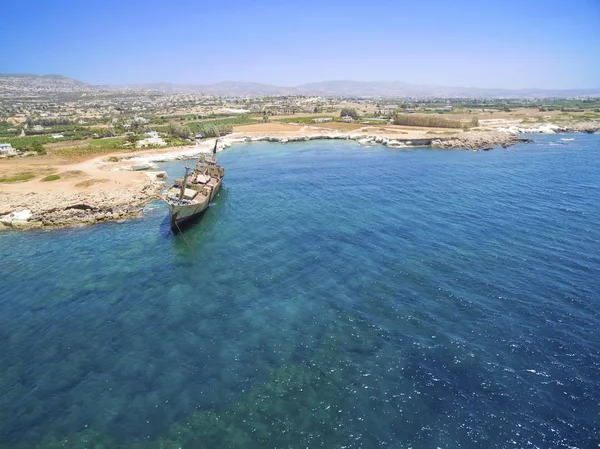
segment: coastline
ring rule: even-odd
[[[214,144],[214,138],[193,146],[149,150],[142,152],[97,156],[82,162],[64,165],[65,173],[83,173],[84,181],[47,183],[36,182],[0,185],[0,229],[48,229],[87,225],[108,221],[118,221],[140,216],[142,207],[158,198],[165,185],[166,173],[153,171],[134,171],[133,166],[152,168],[154,163],[197,158],[199,154],[211,151]],[[408,131],[399,136],[382,127],[376,132],[343,132],[304,126],[293,130],[288,129],[271,132],[239,130],[221,139],[217,151],[221,151],[237,143],[265,142],[286,143],[316,140],[352,140],[364,146],[378,144],[397,149],[424,147],[444,149],[488,150],[498,147],[506,148],[518,143],[532,142],[531,139],[519,137],[523,133],[557,134],[584,132],[597,132],[600,128],[599,121],[565,126],[546,124],[535,127],[499,126],[493,130],[457,132],[450,135],[442,135]],[[118,158],[118,162],[108,162],[112,155]]]

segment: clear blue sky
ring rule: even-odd
[[[331,0],[271,1],[249,0],[186,1],[88,0],[31,0],[27,2],[3,2],[1,9],[3,44],[0,48],[0,73],[62,74],[94,84],[108,84],[165,81],[180,83],[209,83],[227,80],[260,82],[283,85],[338,79],[366,81],[404,81],[409,83],[468,87],[539,88],[600,87],[600,0]]]

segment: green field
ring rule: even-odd
[[[46,182],[58,180],[61,178],[59,175],[53,174],[54,175],[50,175],[43,178],[40,180]]]
[[[23,173],[9,177],[1,177],[0,179],[0,183],[6,183],[25,182],[30,180],[34,178],[36,175],[32,173],[26,172],[27,173]]]
[[[32,151],[37,152],[43,154],[45,150],[44,151],[43,144],[65,140],[63,139],[55,139],[51,137],[47,136],[24,136],[26,137],[1,138],[0,143],[7,143],[11,144],[13,148],[22,151]]]

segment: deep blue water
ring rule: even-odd
[[[218,155],[227,173],[221,194],[199,223],[180,236],[170,234],[163,204],[148,205],[143,219],[69,230],[0,233],[0,446],[184,448],[256,447],[395,448],[597,448],[600,438],[600,136],[534,136],[538,143],[489,152],[420,150],[404,151],[339,142],[238,145]],[[179,175],[184,162],[167,164],[170,174]]]

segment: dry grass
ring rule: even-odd
[[[60,149],[81,146],[85,146],[88,142],[85,140],[69,140],[65,141],[62,141],[44,144],[45,149],[50,151]]]
[[[87,175],[84,171],[78,170],[69,170],[58,174],[64,179],[73,179],[87,176]]]
[[[105,183],[110,181],[108,179],[100,178],[92,178],[94,179],[90,179],[83,181],[80,182],[76,184],[75,183],[75,187],[83,188],[87,188],[97,184]]]
[[[283,132],[298,131],[300,126],[291,124],[277,123],[257,123],[259,124],[244,125],[234,126],[233,131],[236,132],[261,132],[265,133],[274,132]]]
[[[351,131],[363,128],[365,124],[360,124],[340,122],[328,122],[326,123],[317,123],[309,125],[312,127],[326,129],[342,130]]]
[[[0,177],[0,183],[11,183],[26,182],[36,177],[37,176],[33,173],[29,172],[22,172],[24,173],[15,174],[11,176],[4,177]]]
[[[55,174],[44,177],[40,180],[44,182],[48,182],[55,181],[61,179],[61,176],[56,174]]]
[[[51,175],[56,172],[56,167],[36,164],[28,165],[19,163],[15,164],[10,163],[0,167],[0,183],[13,183],[26,182],[38,177]],[[16,161],[17,162],[29,161],[29,158]]]

